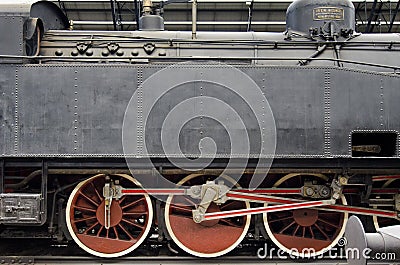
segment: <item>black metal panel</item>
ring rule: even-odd
[[[0,16],[0,55],[23,55],[23,27],[24,21],[23,17],[13,16]]]
[[[277,132],[277,140],[276,155],[285,157],[288,156],[322,156],[324,153],[324,68],[302,67],[255,67],[253,68],[242,68],[258,85],[263,91],[271,107],[275,120]]]
[[[11,65],[7,66],[3,65],[0,68],[0,121],[1,119],[0,128],[0,154],[10,154],[14,153],[14,144],[15,122],[15,102],[16,98],[15,96],[16,70],[15,66]]]
[[[18,113],[19,129],[17,146],[19,155],[24,154],[68,154],[73,153],[74,129],[74,107],[75,103],[74,84],[74,68],[70,67],[36,66],[27,66],[18,68],[19,77],[18,88]]]
[[[135,90],[137,73],[133,67],[105,67],[101,66],[81,66],[60,67],[56,66],[28,66],[20,68],[19,99],[18,103],[19,109],[19,128],[18,155],[57,155],[80,154],[122,154],[121,131],[125,109],[131,96]]]
[[[79,114],[77,127],[79,132],[78,143],[77,147],[79,153],[86,154],[123,154],[122,142],[121,138],[122,134],[122,125],[126,108],[132,96],[137,88],[137,79],[138,75],[136,67],[108,66],[103,66],[76,67],[77,74],[76,81],[78,93],[77,110]]]
[[[399,156],[400,148],[399,136],[400,130],[400,109],[399,100],[400,76],[384,76],[383,79],[383,110],[383,121],[386,127],[391,130],[395,131],[398,135],[397,144],[397,156]]]
[[[165,67],[158,65],[139,66],[125,65],[79,65],[57,66],[30,65],[17,68],[18,75],[15,83],[15,68],[3,66],[0,78],[2,92],[3,138],[1,142],[2,153],[6,155],[34,155],[42,156],[99,155],[122,156],[122,125],[126,109],[139,84]],[[277,138],[276,157],[332,157],[350,155],[350,135],[353,130],[397,131],[399,127],[400,113],[396,98],[400,77],[326,67],[258,67],[240,66],[234,71],[240,70],[256,83],[268,100],[275,119]],[[197,97],[193,104],[194,110],[202,105],[202,96],[218,99],[235,109],[245,124],[250,137],[250,155],[257,155],[260,142],[258,125],[250,108],[240,95],[236,95],[222,84],[208,82],[201,75],[202,71],[215,77],[227,73],[222,70],[228,67],[207,65],[176,66],[174,71],[198,80],[187,84],[181,84],[161,97],[146,119],[145,130],[137,126],[138,141],[145,137],[149,155],[162,158],[165,153],[161,144],[161,128],[168,113],[177,105],[192,97]],[[207,135],[217,143],[219,157],[230,157],[230,140],[223,126],[214,120],[205,118],[200,117],[183,124],[179,140],[181,150],[186,154],[199,155],[198,142]],[[147,91],[141,91],[142,105],[150,104],[154,95]],[[178,76],[171,75],[158,78],[156,83],[162,87],[167,84],[167,80],[174,80]],[[223,111],[217,103],[212,109],[217,113]],[[222,77],[228,80],[235,80],[234,75]],[[261,103],[250,107],[263,107]],[[237,129],[236,134],[244,133]],[[16,98],[18,108],[14,107]],[[249,88],[248,93],[254,93]]]
[[[164,124],[168,115],[173,115],[174,119],[181,120],[177,123],[182,126],[179,135],[179,146],[183,154],[196,156],[200,155],[199,144],[203,138],[210,137],[216,144],[216,152],[218,157],[227,157],[231,154],[239,156],[243,154],[232,150],[232,139],[246,140],[238,135],[249,136],[249,154],[245,150],[239,149],[245,154],[260,155],[260,129],[253,113],[242,95],[230,85],[235,82],[235,69],[229,66],[195,65],[188,65],[184,67],[178,65],[171,68],[171,72],[176,72],[176,79],[179,71],[181,78],[185,76],[190,82],[179,84],[180,81],[164,94],[161,93],[167,78],[171,79],[171,75],[166,75],[158,72],[160,89],[149,92],[145,84],[143,88],[143,105],[155,103],[153,108],[148,116],[143,118],[146,123],[145,134],[147,151],[152,155],[162,154],[179,155],[179,152],[172,153],[162,147],[171,144],[172,139],[166,138],[162,143],[161,138],[162,131],[173,137],[173,132],[164,128],[169,124]],[[185,109],[185,113],[178,113],[173,109],[186,101],[190,101],[194,104]],[[247,130],[242,130],[238,124],[234,125],[233,113],[229,111],[233,109],[244,124]],[[144,76],[148,76],[148,69],[152,74],[154,69],[143,68]],[[205,107],[211,98],[216,101],[209,108]],[[194,118],[185,122],[187,115]],[[212,155],[203,149],[203,154]],[[161,96],[157,101],[151,102],[160,95]],[[236,80],[242,83],[243,80]]]
[[[398,102],[398,91],[394,91],[400,87],[399,77],[390,77],[386,75],[369,72],[348,71],[336,69],[331,71],[330,76],[330,116],[331,154],[334,156],[351,156],[350,136],[353,131],[396,131],[400,128],[398,112],[400,111],[399,105],[394,102]],[[394,116],[389,120],[390,115],[388,111]],[[385,102],[390,100],[390,104]],[[385,93],[388,89],[388,94]]]

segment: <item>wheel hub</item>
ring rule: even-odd
[[[114,227],[120,223],[122,219],[123,213],[122,209],[118,202],[114,200],[111,205],[110,227]],[[105,201],[104,199],[97,209],[96,213],[96,217],[99,223],[103,226],[105,226]]]
[[[316,223],[316,222],[318,219],[318,210],[310,209],[301,209],[293,211],[293,217],[295,222],[301,226],[306,227],[311,226]]]

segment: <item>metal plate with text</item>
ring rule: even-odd
[[[344,20],[344,10],[343,8],[331,7],[319,7],[313,9],[313,19],[316,20]]]

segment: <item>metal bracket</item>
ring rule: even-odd
[[[111,180],[109,176],[106,176],[106,182],[104,187],[103,188],[103,195],[105,198],[114,199],[120,199],[123,195],[124,197],[123,191],[123,187],[119,184],[119,180]]]
[[[143,48],[145,52],[149,55],[152,54],[155,49],[156,48],[154,43],[147,43],[145,44],[144,44]]]
[[[324,185],[314,185],[313,183],[309,182],[305,182],[304,186],[301,189],[303,197],[309,198],[313,198],[317,199],[322,198],[328,198],[331,194],[331,190],[328,186]]]
[[[110,43],[108,43],[107,48],[111,54],[115,54],[119,49],[120,47],[118,43],[112,42]]]
[[[105,225],[104,225],[107,230],[111,227],[111,207],[113,199],[117,197],[119,193],[118,192],[119,188],[116,187],[121,187],[118,180],[112,181],[110,177],[106,175],[105,180],[106,182],[103,188],[103,196],[105,199],[105,203],[104,208],[105,206],[105,219],[104,221]]]
[[[76,47],[79,53],[82,54],[83,54],[90,48],[92,44],[89,42],[80,42],[78,43],[77,43]]]
[[[343,186],[347,185],[349,177],[346,175],[342,175],[337,178],[338,179],[333,179],[331,185],[332,191],[332,195],[331,197],[335,200],[339,199],[342,194],[343,188]]]
[[[209,205],[213,202],[217,204],[222,204],[226,202],[228,198],[226,194],[230,189],[224,185],[223,181],[216,183],[213,181],[207,181],[206,184],[201,185],[194,189],[194,195],[197,196],[200,187],[200,194],[201,201],[197,208],[192,211],[193,217],[194,222],[199,223],[203,220]]]

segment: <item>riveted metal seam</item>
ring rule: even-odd
[[[72,105],[74,106],[73,113],[73,133],[74,131],[73,140],[73,151],[76,152],[78,151],[79,143],[78,144],[79,117],[78,110],[79,112],[78,103],[79,98],[78,83],[78,71],[74,66],[74,83],[73,81],[74,87],[74,101]]]
[[[23,31],[22,33],[23,27],[20,27],[19,36],[19,51],[21,55],[25,54],[23,52]],[[23,19],[21,16],[19,19],[20,25],[23,25],[24,23]]]
[[[229,66],[240,68],[258,68],[262,69],[285,70],[291,70],[295,69],[308,70],[324,70],[326,71],[331,70],[343,72],[348,72],[361,73],[370,75],[381,76],[385,76],[393,78],[400,79],[400,75],[389,72],[376,72],[367,70],[363,70],[351,68],[340,68],[336,66],[277,66],[255,65],[229,64]],[[140,68],[138,67],[146,68],[153,68],[157,67],[162,68],[168,67],[173,65],[177,69],[176,64],[163,63],[156,65],[146,65],[146,64],[139,66],[135,65],[121,64],[113,64],[101,65],[94,63],[76,63],[72,62],[71,64],[25,64],[20,67],[48,67],[52,68],[57,67],[63,68],[78,67],[87,68],[91,67],[98,68]],[[211,65],[204,65],[202,66],[212,68],[219,67],[226,67],[226,65],[209,64]],[[184,64],[180,67],[194,67],[199,65],[191,64]]]
[[[139,155],[143,155],[144,135],[144,131],[143,110],[143,67],[139,66],[137,70],[137,84],[138,82],[137,91],[137,107],[138,105],[137,114],[137,136],[137,142],[138,150],[137,150]]]
[[[15,100],[14,127],[14,153],[17,154],[18,154],[19,148],[19,118],[18,93],[19,75],[18,71],[18,67],[16,67],[15,70],[15,87],[14,94]]]
[[[110,158],[166,158],[185,158],[189,157],[196,158],[200,158],[199,154],[187,154],[183,155],[173,154],[148,154],[144,155],[132,154],[100,154],[80,153],[76,153],[72,154],[68,153],[57,154],[31,153],[25,154],[18,154],[10,155],[10,157],[66,157],[71,158],[80,157],[103,158],[101,157]],[[224,159],[229,158],[252,158],[256,159],[261,158],[265,159],[278,158],[290,158],[294,159],[303,158],[325,158],[321,155],[294,155],[290,154],[286,155],[285,154],[273,155],[264,155],[260,156],[259,154],[222,154],[216,155],[210,154],[212,155],[204,155],[201,157],[208,158]],[[330,158],[349,158],[352,156],[344,155],[335,155]]]
[[[379,98],[379,114],[380,112],[379,119],[379,123],[381,128],[384,128],[384,117],[385,113],[384,100],[384,93],[383,78],[381,78],[380,81]]]
[[[330,111],[331,113],[330,103],[331,99],[330,90],[331,83],[330,78],[330,71],[326,70],[324,74],[324,156],[326,157],[330,157],[331,155],[331,134],[330,129],[331,131]]]

